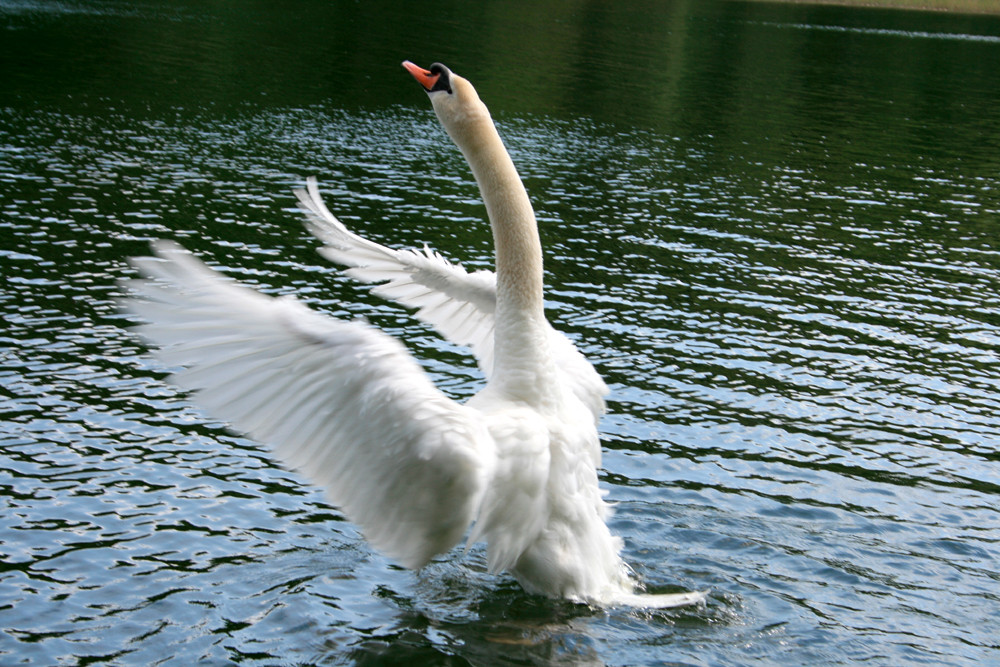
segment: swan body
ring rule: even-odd
[[[468,543],[485,540],[490,571],[509,571],[528,592],[599,605],[676,606],[703,601],[705,594],[640,595],[620,554],[621,542],[606,526],[609,511],[597,482],[601,453],[596,423],[605,410],[606,385],[569,339],[552,328],[544,316],[542,254],[535,218],[526,191],[485,107],[470,83],[437,63],[428,71],[407,62],[403,65],[426,90],[439,120],[469,162],[484,199],[495,242],[497,271],[469,273],[431,251],[392,250],[353,234],[325,207],[313,177],[296,193],[327,258],[348,267],[350,276],[376,285],[374,292],[417,310],[416,315],[452,341],[470,348],[487,379],[485,387],[463,404],[444,396],[400,342],[360,321],[347,322],[315,313],[291,297],[271,298],[226,279],[173,242],[154,242],[156,257],[136,258],[134,264],[147,279],[135,281],[129,307],[147,322],[139,331],[160,348],[162,361],[182,368],[172,379],[193,393],[200,404],[244,433],[273,446],[278,457],[319,484],[376,547],[406,567],[417,568],[456,545],[468,531]]]

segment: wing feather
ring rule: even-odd
[[[365,239],[349,231],[326,207],[319,192],[315,177],[309,177],[306,190],[296,190],[296,194],[309,220],[309,230],[325,244],[320,253],[329,260],[348,267],[347,274],[364,283],[383,283],[372,289],[375,294],[418,310],[416,316],[454,343],[470,347],[482,371],[488,375],[492,372],[493,354],[493,321],[496,300],[495,275],[488,271],[467,272],[461,265],[452,264],[426,247],[422,252],[411,250],[394,250]],[[456,321],[453,315],[465,305],[471,306],[461,320]]]
[[[128,301],[128,308],[147,321],[140,333],[159,346],[165,363],[184,367],[173,376],[179,385],[194,392],[198,404],[252,437],[273,446],[278,457],[324,487],[332,501],[362,528],[371,543],[405,566],[417,567],[456,544],[476,515],[494,462],[494,444],[476,411],[451,400],[438,390],[403,346],[390,337],[360,322],[346,322],[320,315],[290,297],[270,298],[222,277],[175,244],[161,242],[153,245],[158,258],[138,258],[134,264],[148,279],[131,282],[137,297]]]
[[[315,177],[308,177],[306,190],[295,190],[309,221],[309,230],[326,245],[319,251],[329,260],[349,267],[345,273],[362,282],[383,283],[372,288],[373,293],[417,310],[416,316],[452,342],[471,349],[481,369],[488,379],[493,372],[494,318],[496,303],[495,274],[489,271],[467,272],[461,265],[452,264],[427,247],[421,251],[388,248],[363,238],[348,230],[328,209],[322,199]],[[608,388],[593,367],[564,334],[550,328],[552,351],[567,386],[590,410],[596,421],[604,412]]]

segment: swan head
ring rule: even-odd
[[[445,66],[439,63],[433,63],[428,71],[409,61],[405,61],[401,64],[425,90],[441,123],[457,143],[461,144],[458,136],[474,122],[490,121],[490,116],[486,107],[481,101],[471,83],[462,77],[455,74]]]

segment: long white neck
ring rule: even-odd
[[[496,327],[494,347],[494,372],[490,381],[507,394],[528,400],[546,391],[554,372],[548,347],[548,326],[544,316],[542,252],[534,213],[521,179],[488,113],[457,126],[446,127],[471,167],[485,203],[494,238],[496,257],[497,295]]]

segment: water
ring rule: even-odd
[[[14,2],[0,1],[0,302],[4,323],[0,335],[0,662],[7,664],[749,664],[986,664],[1000,662],[997,444],[1000,440],[1000,25],[996,18],[742,3],[534,3],[513,9],[430,6],[413,15],[379,2],[286,7],[148,2]],[[614,391],[603,427],[604,484],[618,509],[612,523],[641,579],[654,591],[711,588],[707,607],[660,612],[602,611],[526,596],[508,577],[488,575],[481,549],[449,555],[418,574],[399,569],[371,550],[318,491],[187,402],[130,332],[116,305],[127,257],[145,253],[149,238],[175,238],[227,272],[271,294],[291,294],[340,317],[363,316],[405,339],[446,392],[465,397],[482,382],[465,355],[324,265],[301,224],[290,189],[316,173],[334,210],[365,236],[396,246],[432,246],[473,269],[490,266],[491,244],[474,183],[398,61],[445,62],[472,79],[493,110],[536,205],[545,249],[550,318],[592,358]]]

